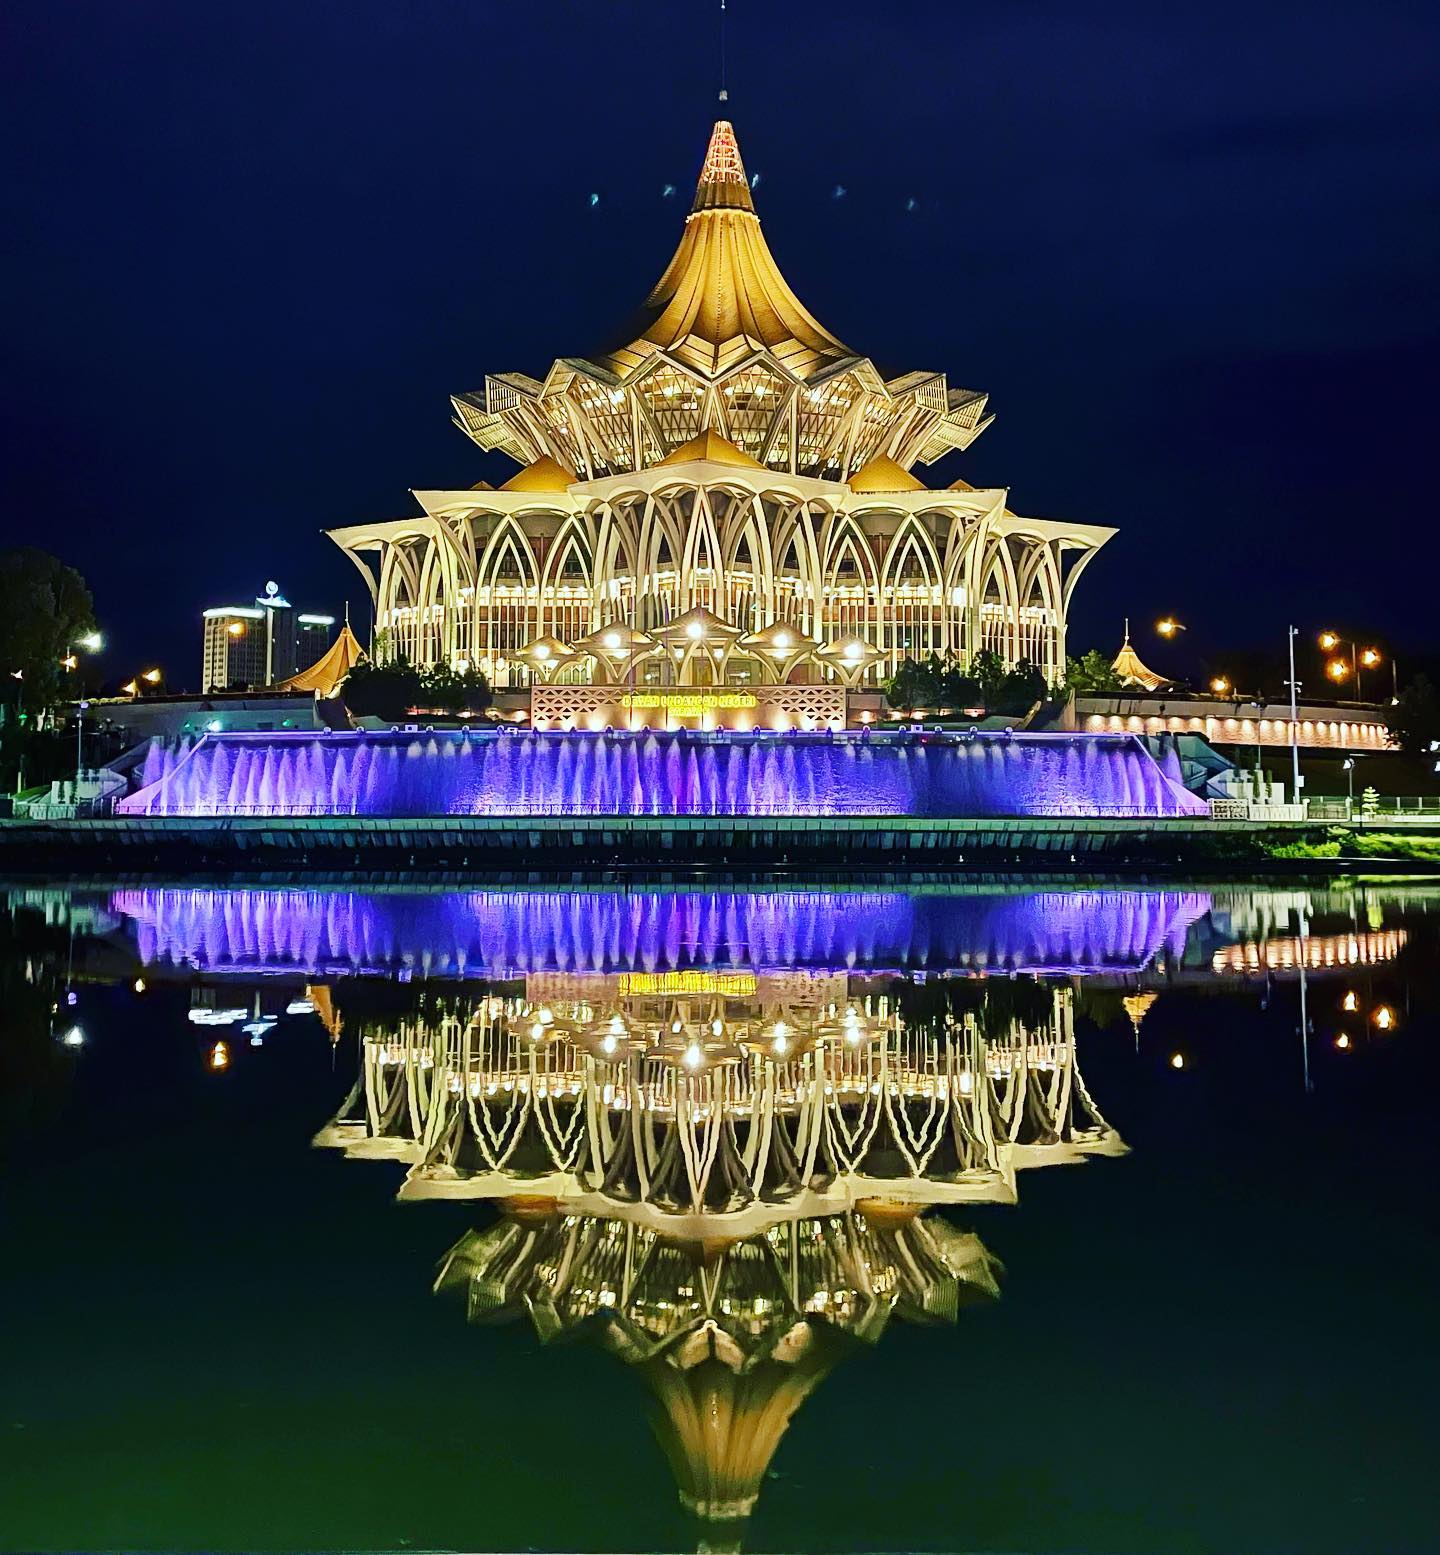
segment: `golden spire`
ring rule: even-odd
[[[721,120],[714,125],[697,186],[691,212],[720,208],[741,209],[754,213],[755,209],[748,180],[732,125],[729,121]]]
[[[616,345],[600,357],[601,364],[625,377],[659,349],[707,377],[715,377],[759,350],[767,350],[798,377],[808,378],[821,368],[855,354],[811,316],[783,278],[765,241],[732,125],[723,119],[714,125],[698,183],[694,203],[674,258]]]

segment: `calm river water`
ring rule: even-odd
[[[1433,1550],[1440,1350],[1435,1341],[1440,886],[1421,882],[1129,883],[973,880],[938,885],[530,885],[481,890],[413,884],[16,886],[0,895],[0,1550],[624,1550],[1146,1552]]]

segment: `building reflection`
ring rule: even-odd
[[[462,1293],[470,1320],[489,1324],[527,1316],[543,1340],[588,1338],[637,1370],[653,1398],[656,1430],[685,1505],[703,1519],[731,1523],[748,1515],[793,1412],[855,1345],[876,1343],[893,1319],[941,1323],[998,1293],[996,1265],[981,1241],[940,1214],[943,1207],[1015,1202],[1018,1171],[1126,1151],[1088,1093],[1076,1062],[1071,986],[943,978],[925,986],[867,974],[690,974],[535,976],[483,995],[424,994],[410,1013],[359,1024],[359,1071],[350,1098],[316,1143],[407,1164],[401,1197],[490,1200],[499,1218],[464,1235],[443,1261],[436,1289]]]

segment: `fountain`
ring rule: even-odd
[[[1064,817],[1168,817],[1206,814],[1206,804],[1184,789],[1172,751],[1159,761],[1132,735],[922,733],[834,734],[466,732],[205,734],[193,743],[151,745],[136,789],[116,803],[117,814],[153,816],[357,816],[403,818],[446,816],[911,816],[931,818]]]

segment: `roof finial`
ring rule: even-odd
[[[748,180],[731,122],[721,119],[714,125],[699,179],[692,212],[710,209],[737,209],[754,213],[754,207]]]
[[[728,92],[726,84],[726,0],[720,0],[719,43],[720,85],[718,96],[718,102],[723,103],[728,102]]]

